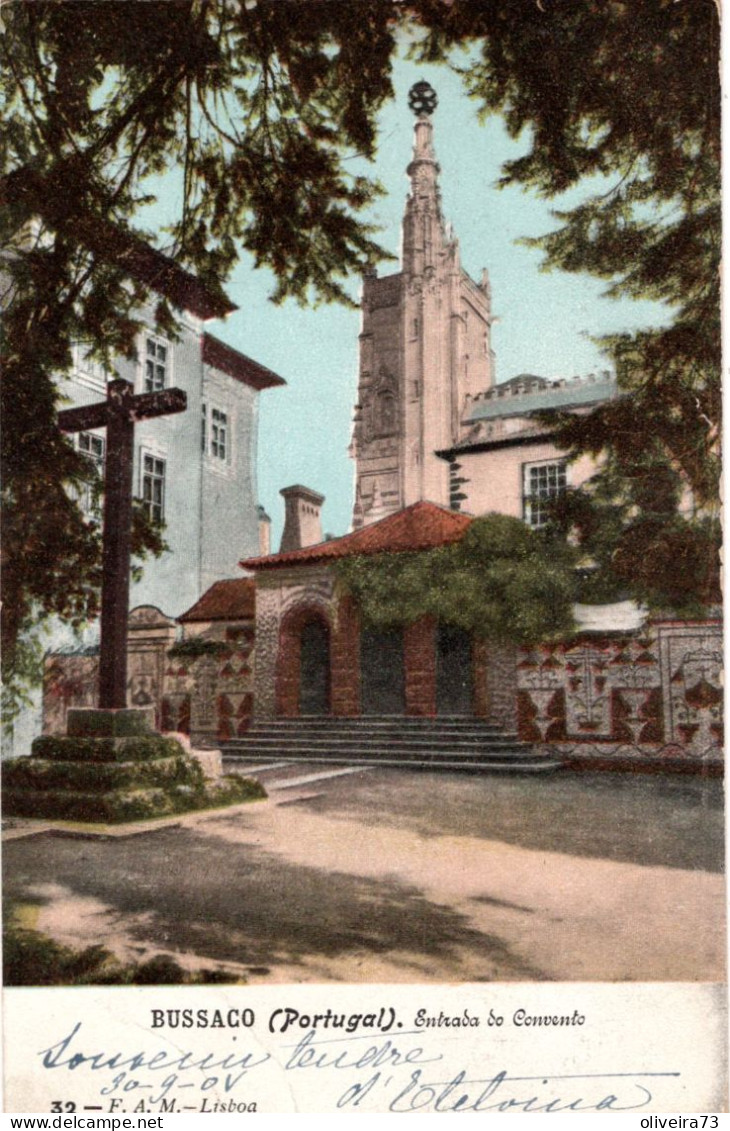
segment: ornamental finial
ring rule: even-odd
[[[427,115],[431,115],[437,107],[438,101],[437,95],[435,91],[427,81],[421,80],[413,85],[409,91],[408,100],[409,107],[416,116]]]

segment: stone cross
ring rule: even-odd
[[[135,421],[184,411],[188,403],[185,392],[175,387],[157,392],[134,395],[132,384],[125,380],[113,380],[107,385],[107,401],[61,411],[58,415],[59,429],[69,433],[103,427],[108,431],[104,481],[100,675],[99,680],[99,708],[126,708],[127,660],[127,630],[129,595]]]

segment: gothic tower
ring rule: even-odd
[[[431,116],[436,106],[436,94],[426,82],[419,82],[410,91],[409,104],[416,115],[412,161],[406,170],[411,182],[402,227],[401,271],[379,278],[374,270],[365,275],[362,293],[358,401],[355,412],[351,454],[356,461],[356,483],[353,528],[359,528],[422,499],[449,506],[449,466],[434,453],[452,446],[461,438],[461,422],[466,396],[483,392],[494,384],[494,362],[490,338],[491,320],[490,289],[486,270],[477,285],[461,267],[458,241],[444,223],[438,179],[440,168],[435,157]]]

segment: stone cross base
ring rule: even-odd
[[[4,769],[3,807],[6,815],[59,819],[98,823],[111,823],[149,819],[203,808],[224,806],[266,796],[259,783],[233,774],[210,781],[212,766],[206,768],[176,739],[153,732],[151,708],[92,709],[86,708],[69,710],[66,736],[44,736],[34,740],[30,757],[14,759]]]

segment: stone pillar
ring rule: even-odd
[[[161,725],[161,707],[167,659],[167,651],[175,641],[176,625],[174,620],[165,616],[156,606],[146,605],[137,607],[129,613],[127,647],[127,702],[130,707],[154,707],[155,727]]]
[[[484,719],[488,718],[490,712],[488,682],[488,649],[485,641],[474,638],[472,644],[473,711],[476,717]]]
[[[436,712],[436,677],[435,622],[433,618],[425,617],[404,628],[403,639],[404,654],[406,715],[415,716],[434,716]]]
[[[489,644],[487,653],[488,675],[487,683],[488,691],[488,718],[511,733],[517,731],[517,673],[518,651],[514,645]]]
[[[278,587],[267,588],[263,576],[258,574],[256,584],[254,671],[254,717],[258,719],[274,718],[277,710],[276,697],[278,651],[279,647],[279,631],[281,612],[281,593]]]
[[[276,666],[276,715],[284,717],[297,717],[299,713],[299,703],[301,670],[300,625],[293,617],[283,619],[279,634],[279,645]]]
[[[355,605],[351,598],[346,596],[339,603],[331,643],[331,702],[332,714],[336,716],[359,716],[361,712],[360,681],[360,630],[359,619]]]

